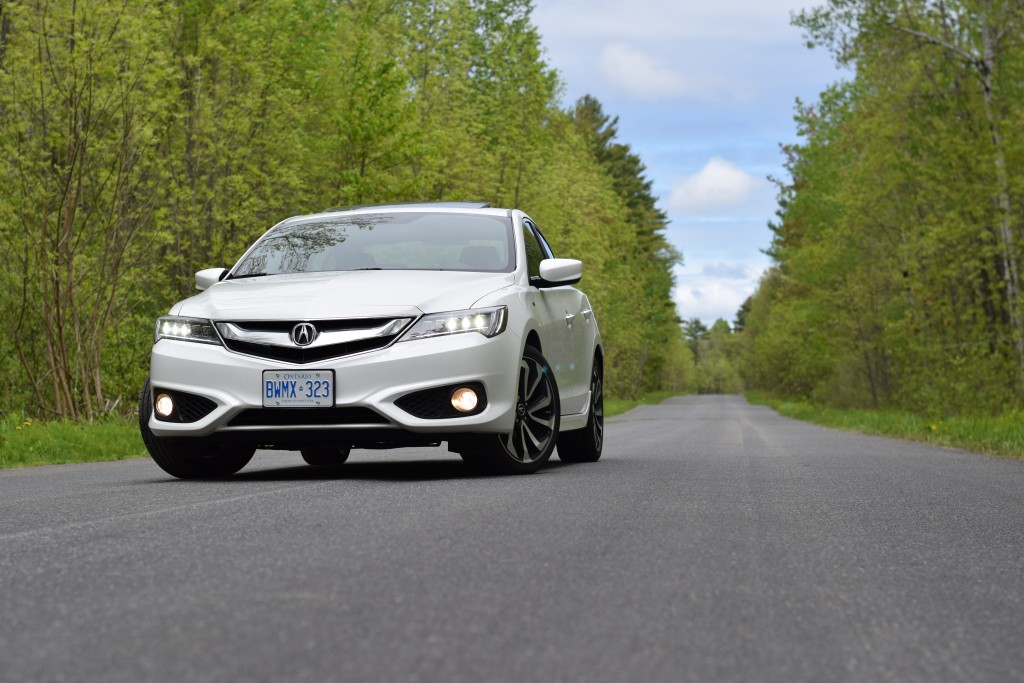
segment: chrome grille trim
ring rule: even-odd
[[[371,318],[321,320],[261,321],[240,320],[234,321],[218,321],[214,323],[226,349],[235,353],[274,361],[300,365],[344,357],[388,347],[415,321],[415,317]],[[319,335],[313,343],[305,346],[298,346],[291,341],[290,330],[299,322],[309,322],[316,326]]]
[[[374,327],[337,330],[323,329],[344,321],[290,321],[287,325],[292,326],[301,322],[311,322],[317,329],[319,333],[316,339],[310,344],[302,348],[314,349],[319,347],[330,346],[383,337],[398,336],[414,318],[396,318]],[[255,344],[293,348],[300,348],[290,340],[290,332],[261,328],[260,321],[227,321],[216,323],[217,330],[225,341],[236,341],[248,344]],[[279,327],[281,323],[274,322],[274,326]]]

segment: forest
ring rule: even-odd
[[[797,104],[800,143],[783,147],[789,178],[778,179],[779,208],[768,253],[774,261],[736,321],[742,329],[732,351],[747,387],[842,408],[883,408],[930,415],[989,415],[1018,410],[1024,401],[1024,299],[1021,291],[1022,229],[1024,222],[1024,4],[1016,0],[833,0],[793,16],[811,46],[828,49],[850,76],[826,90],[814,104]]]
[[[781,147],[787,173],[777,180],[779,206],[767,251],[773,263],[732,323],[680,319],[672,300],[673,268],[683,257],[665,238],[666,214],[659,209],[642,161],[618,135],[618,119],[591,96],[566,105],[559,73],[546,63],[530,0],[98,0],[67,2],[0,0],[0,294],[0,413],[70,420],[129,414],[146,375],[154,319],[191,291],[196,269],[231,265],[253,239],[282,218],[339,205],[404,201],[475,200],[524,209],[536,219],[558,253],[585,261],[584,288],[596,306],[606,344],[609,396],[631,399],[650,391],[737,392],[745,388],[841,408],[882,408],[927,415],[993,415],[1024,408],[1024,297],[1021,279],[1024,218],[1024,2],[1005,0],[832,0],[793,15],[812,49],[828,49],[846,75],[811,103],[797,102],[798,142]]]
[[[682,257],[663,236],[667,218],[657,207],[641,159],[617,135],[617,119],[590,96],[565,106],[559,74],[546,63],[528,0],[97,0],[70,2],[0,0],[0,316],[0,411],[50,419],[89,419],[131,411],[146,375],[155,319],[192,290],[195,270],[233,264],[248,244],[280,219],[333,206],[403,201],[476,200],[525,209],[537,220],[557,253],[585,261],[584,288],[594,304],[605,340],[608,394],[627,399],[652,390],[681,390],[692,382],[693,354],[680,329],[672,297],[672,268]]]

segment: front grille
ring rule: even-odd
[[[256,408],[242,411],[229,422],[228,426],[285,426],[316,425],[320,426],[364,424],[390,424],[387,419],[372,409],[361,407],[334,407],[332,408]]]
[[[475,415],[483,411],[487,403],[486,396],[483,385],[478,382],[469,382],[419,391],[404,396],[395,401],[396,406],[418,418],[425,419],[442,419]],[[469,412],[459,412],[451,404],[451,394],[460,387],[466,387],[471,388],[477,393],[479,401],[475,409]]]
[[[168,390],[154,387],[152,391],[154,399],[159,394],[166,393],[172,398],[174,405],[174,411],[168,416],[164,417],[155,412],[156,419],[164,422],[187,423],[197,422],[213,411],[218,406],[215,402],[205,397],[185,392]]]
[[[263,343],[223,337],[223,341],[227,349],[235,352],[267,359],[297,364],[307,364],[383,348],[391,344],[404,329],[395,334],[384,336],[376,336],[323,346],[303,347]],[[313,323],[319,333],[367,330],[377,329],[395,319],[389,318],[360,318],[355,319],[307,321]],[[287,335],[299,321],[231,321],[230,324],[247,332],[267,332]]]
[[[266,331],[289,332],[299,322],[312,322],[320,332],[342,331],[372,329],[391,322],[392,318],[385,317],[381,318],[356,318],[329,320],[318,320],[304,321],[300,320],[288,321],[230,321],[236,326],[244,330],[257,331]]]
[[[345,343],[311,348],[307,347],[285,347],[245,342],[225,339],[224,342],[228,349],[236,352],[268,359],[299,364],[303,364],[321,361],[385,347],[398,336],[394,335]]]

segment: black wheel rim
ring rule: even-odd
[[[548,451],[555,436],[554,429],[555,418],[554,409],[554,386],[547,368],[534,358],[524,357],[520,363],[516,408],[516,420],[512,432],[501,437],[501,442],[508,455],[517,462],[528,463],[537,461]]]
[[[595,363],[591,383],[591,408],[593,416],[593,430],[594,444],[597,452],[600,452],[603,444],[603,379],[600,366]]]

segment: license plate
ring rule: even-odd
[[[263,407],[334,407],[334,370],[267,370],[262,372]]]

